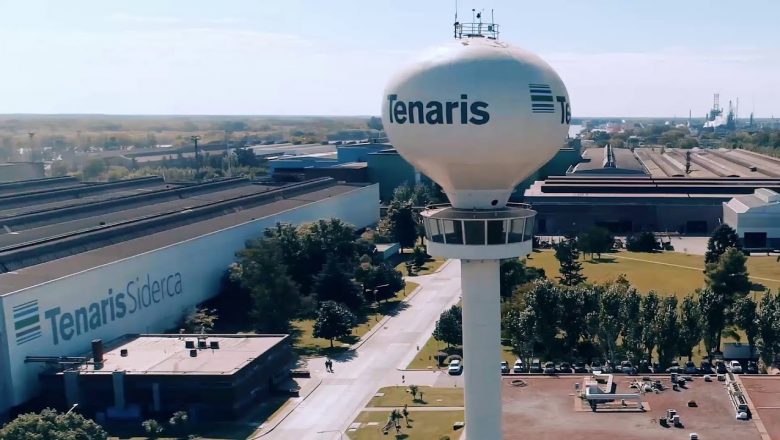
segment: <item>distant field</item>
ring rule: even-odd
[[[35,133],[34,142],[35,147],[53,147],[57,150],[79,145],[86,147],[124,146],[149,147],[158,144],[189,145],[191,135],[200,135],[202,144],[223,140],[225,128],[231,131],[231,139],[282,140],[300,140],[304,142],[319,142],[331,134],[353,130],[368,130],[366,117],[268,116],[237,115],[233,116],[202,115],[188,116],[164,115],[0,115],[0,152],[29,145],[28,131]]]
[[[601,259],[581,259],[585,276],[592,282],[602,282],[615,279],[621,274],[625,274],[629,281],[638,289],[643,292],[654,290],[658,292],[684,296],[704,286],[704,256],[682,254],[673,252],[650,253],[619,252],[612,254],[603,254]],[[780,263],[773,257],[751,256],[748,260],[748,269],[753,282],[774,290],[780,289]],[[547,276],[553,279],[559,275],[559,265],[551,249],[534,253],[527,259],[527,265],[544,269]]]

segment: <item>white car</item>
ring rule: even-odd
[[[448,374],[453,375],[458,375],[462,373],[463,367],[463,366],[460,360],[456,359],[455,359],[450,362],[450,363],[448,367]]]
[[[728,371],[729,371],[734,374],[741,374],[743,370],[741,364],[738,362],[740,361],[732,360],[730,362],[729,360],[727,367]]]

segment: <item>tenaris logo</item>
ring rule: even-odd
[[[177,272],[153,278],[148,274],[144,277],[138,277],[126,283],[124,290],[116,290],[109,288],[107,294],[99,300],[73,309],[64,309],[64,305],[47,309],[44,313],[44,317],[47,321],[51,331],[53,344],[57,345],[62,341],[67,341],[76,336],[83,335],[116,321],[121,320],[149,308],[163,303],[167,300],[183,293],[181,274]],[[32,331],[33,324],[37,324],[37,335],[33,339],[41,336],[37,303],[37,300],[17,307],[26,307],[24,311],[33,310],[28,304],[35,303],[35,323],[30,317],[18,323],[24,323],[25,327],[20,327],[24,331],[31,331],[26,335],[22,336],[23,343],[28,341],[36,333]],[[19,333],[17,333],[17,345],[20,344]],[[27,315],[20,315],[20,320]]]

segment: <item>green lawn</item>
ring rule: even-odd
[[[378,390],[378,393],[383,393],[384,395],[380,397],[373,397],[367,406],[370,407],[401,407],[405,404],[411,407],[461,407],[464,405],[463,388],[437,388],[426,386],[419,386],[418,391],[423,393],[422,400],[417,395],[417,400],[413,400],[410,392],[407,386],[396,386],[392,387],[385,387]]]
[[[581,260],[586,277],[592,282],[602,282],[614,279],[623,273],[642,294],[652,289],[662,294],[674,294],[681,297],[704,285],[704,256],[690,255],[672,252],[652,253],[620,252],[602,255],[602,260],[586,258]],[[773,290],[780,289],[780,266],[775,257],[750,256],[747,265],[753,282]],[[439,368],[433,355],[446,349],[446,344],[436,341],[431,337],[407,367],[409,369],[434,369]],[[559,265],[552,250],[544,250],[533,253],[526,261],[529,266],[544,268],[547,276],[554,279],[558,274]],[[509,347],[502,347],[502,359],[512,365],[516,358]],[[698,363],[705,351],[702,343],[694,351],[693,360]],[[734,339],[724,337],[723,342],[733,342]],[[741,342],[746,342],[744,336]]]
[[[310,356],[323,356],[335,352],[342,351],[356,342],[386,316],[395,312],[406,297],[412,293],[419,285],[413,282],[407,281],[404,291],[400,291],[395,298],[382,303],[378,309],[372,305],[367,313],[353,330],[351,336],[334,341],[332,350],[328,340],[314,337],[313,333],[314,319],[308,319],[296,320],[292,322],[293,330],[293,335],[295,339],[294,347],[299,354]]]
[[[453,430],[453,424],[458,421],[464,421],[464,411],[418,411],[410,410],[409,421],[410,427],[406,427],[405,423],[401,419],[401,434],[396,436],[394,427],[387,436],[382,433],[382,428],[387,422],[390,410],[375,412],[361,412],[355,420],[364,424],[354,432],[347,432],[347,437],[352,440],[384,440],[390,438],[410,440],[437,440],[444,436],[448,436],[453,440],[460,438],[462,430]],[[370,422],[377,423],[376,425],[368,426]]]
[[[592,260],[588,257],[581,259],[584,275],[592,282],[601,282],[615,279],[619,274],[624,274],[633,285],[643,293],[650,290],[682,296],[704,286],[704,257],[673,252],[651,253],[617,252],[612,254],[603,254],[601,259]],[[774,257],[750,256],[747,265],[753,282],[774,290],[780,288],[780,265]],[[554,279],[559,273],[559,265],[551,249],[532,253],[526,261],[529,266],[543,268],[547,276]]]
[[[415,272],[415,275],[419,276],[431,274],[437,271],[447,260],[441,257],[433,257],[429,258],[425,264],[419,271]],[[406,263],[403,261],[396,266],[396,270],[407,276]]]

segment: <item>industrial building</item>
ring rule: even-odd
[[[750,250],[772,250],[780,248],[780,193],[764,188],[759,188],[752,194],[738,196],[723,204],[724,222],[735,229],[742,242],[744,248]]]
[[[108,183],[82,183],[68,177],[0,184],[0,381],[0,415],[34,397],[40,390],[39,375],[47,370],[43,364],[25,362],[31,356],[78,356],[88,350],[93,339],[110,341],[127,334],[167,332],[189,308],[215,295],[225,270],[248,239],[259,237],[263,230],[279,222],[296,224],[334,217],[361,228],[377,223],[379,215],[378,185],[342,183],[326,178],[294,183],[262,184],[239,178],[184,185],[172,184],[156,176]]]
[[[602,148],[588,148],[583,151],[583,162],[571,167],[566,174],[534,182],[524,193],[524,201],[531,204],[537,212],[537,231],[541,234],[559,234],[571,231],[579,231],[595,225],[606,227],[618,235],[645,230],[674,232],[692,234],[708,234],[724,220],[724,204],[736,196],[753,194],[759,188],[780,191],[780,160],[744,150],[691,150],[689,161],[685,150],[655,148],[615,149],[607,146]],[[686,160],[689,168],[686,175]]]
[[[193,419],[232,419],[240,415],[242,410],[266,397],[278,383],[288,378],[285,370],[292,358],[289,335],[168,335],[152,334],[148,335],[129,335],[114,341],[104,348],[102,340],[93,340],[93,351],[80,358],[67,359],[80,363],[69,367],[50,363],[52,372],[42,375],[47,402],[52,404],[56,402],[68,407],[78,403],[80,412],[92,414],[98,419],[127,419],[136,420],[151,414],[170,414],[184,409]]]

